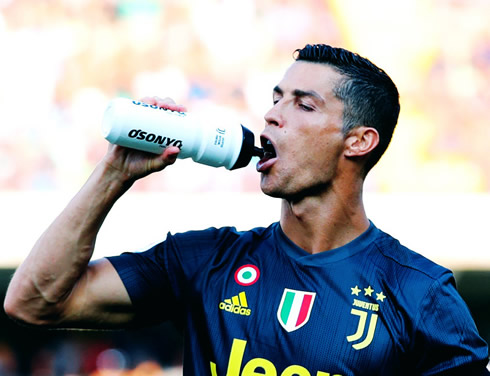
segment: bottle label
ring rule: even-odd
[[[183,143],[182,140],[177,139],[173,139],[169,137],[159,135],[152,133],[147,132],[140,129],[133,129],[128,132],[128,137],[134,139],[143,140],[149,143],[157,144],[165,148],[171,146],[175,146],[182,150]]]
[[[223,148],[224,146],[224,145],[226,137],[226,129],[217,128],[216,130],[216,134],[214,142],[214,145]]]

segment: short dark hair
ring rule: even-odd
[[[343,131],[345,136],[351,130],[358,126],[365,126],[374,128],[378,131],[380,139],[378,145],[368,156],[364,169],[365,175],[378,162],[390,143],[400,112],[399,94],[395,84],[385,72],[367,59],[357,54],[341,48],[337,48],[322,44],[308,45],[303,48],[296,50],[294,54],[295,60],[317,63],[328,64],[346,78],[341,80],[334,89],[334,95],[344,103],[343,122]]]

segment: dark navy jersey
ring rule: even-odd
[[[253,375],[311,376],[358,375],[484,375],[488,356],[488,347],[480,337],[467,307],[458,293],[451,272],[403,246],[395,239],[371,225],[367,231],[345,246],[317,254],[309,254],[290,241],[281,230],[278,222],[269,227],[240,232],[233,228],[210,229],[167,236],[166,240],[145,252],[124,254],[110,259],[127,289],[141,324],[171,320],[183,324],[185,330],[184,375],[242,376]]]

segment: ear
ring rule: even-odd
[[[360,126],[351,130],[346,138],[345,142],[345,146],[344,155],[347,157],[360,157],[365,155],[371,152],[379,143],[379,134],[377,130],[370,127]]]

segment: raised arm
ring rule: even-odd
[[[38,240],[27,258],[16,271],[9,285],[4,303],[4,309],[10,317],[29,324],[62,327],[121,327],[131,322],[133,315],[130,299],[116,271],[106,259],[91,261],[97,234],[106,216],[114,204],[131,186],[135,181],[151,173],[158,171],[175,162],[179,149],[175,147],[168,147],[162,155],[153,155],[116,146],[110,145],[107,153],[78,193]],[[145,98],[146,102],[182,112],[183,107],[175,105],[170,99]]]

